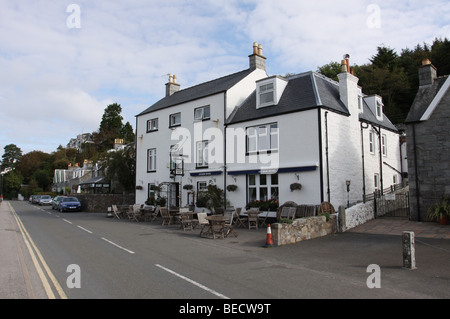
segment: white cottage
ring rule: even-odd
[[[169,81],[166,85],[166,96],[162,99],[137,116],[137,150],[136,203],[143,203],[150,197],[155,195],[153,186],[157,186],[168,200],[167,206],[182,206],[195,203],[197,192],[205,189],[207,185],[212,183],[221,188],[224,186],[225,152],[225,141],[224,132],[225,122],[235,108],[242,103],[253,92],[256,81],[267,76],[265,68],[267,59],[262,55],[262,46],[254,43],[253,52],[249,57],[250,64],[248,69],[182,90],[176,80],[176,76],[170,76]]]
[[[314,72],[309,72],[284,78],[277,76],[268,77],[255,82],[255,89],[251,96],[233,112],[227,123],[227,153],[242,154],[233,150],[239,145],[245,145],[245,161],[241,158],[227,158],[227,184],[237,185],[237,191],[228,193],[227,198],[235,205],[241,207],[254,200],[276,199],[281,203],[292,201],[298,204],[317,205],[324,201],[331,202],[335,207],[361,201],[365,195],[401,182],[402,170],[399,132],[384,114],[382,99],[378,96],[365,96],[358,84],[358,78],[351,73],[348,67],[348,60],[343,60],[343,73],[338,75],[339,83]],[[235,134],[239,129],[244,130],[246,134]]]

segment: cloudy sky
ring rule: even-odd
[[[122,105],[124,120],[135,126],[135,116],[164,96],[168,73],[176,74],[179,82],[184,88],[248,68],[248,55],[252,53],[252,42],[263,43],[263,53],[267,58],[267,72],[271,75],[309,71],[332,61],[340,61],[345,53],[351,54],[351,64],[365,64],[376,51],[377,46],[384,45],[395,49],[412,48],[419,43],[430,43],[436,37],[450,37],[450,2],[446,0],[377,1],[373,0],[320,0],[314,1],[292,0],[111,0],[67,0],[0,0],[0,156],[6,144],[16,144],[25,153],[35,150],[51,153],[60,145],[65,146],[71,138],[78,134],[97,130],[107,104],[118,103]]]

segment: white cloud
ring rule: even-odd
[[[414,1],[322,0],[313,2],[294,0],[234,0],[226,1],[204,0],[194,1],[176,0],[88,1],[56,2],[48,0],[21,1],[2,0],[0,26],[0,109],[3,114],[0,129],[0,155],[4,146],[11,143],[16,144],[26,152],[36,149],[50,152],[79,133],[97,129],[104,109],[110,103],[121,103],[125,120],[135,125],[134,116],[164,96],[166,73],[176,74],[183,88],[247,68],[253,40],[263,44],[269,74],[280,74],[314,70],[319,66],[332,61],[339,61],[345,53],[349,53],[353,63],[367,63],[370,56],[376,53],[376,46],[383,44],[398,50],[450,34],[450,6],[447,0]],[[70,14],[65,11],[70,3],[79,4],[81,29],[68,29],[67,20]],[[380,28],[371,28],[366,24],[371,13],[366,10],[372,3],[380,8]]]

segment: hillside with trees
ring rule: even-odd
[[[134,188],[134,151],[127,150],[115,152],[107,152],[113,147],[115,138],[123,139],[125,144],[134,143],[135,137],[132,126],[128,121],[123,125],[122,109],[119,104],[115,103],[105,108],[98,132],[93,132],[93,143],[83,144],[80,151],[76,149],[59,146],[53,153],[49,154],[39,151],[33,151],[23,155],[21,149],[14,144],[5,145],[0,168],[3,173],[0,192],[7,198],[16,198],[19,191],[27,198],[31,194],[50,192],[55,169],[67,169],[69,164],[83,166],[84,160],[88,160],[94,163],[102,163],[103,168],[112,167],[104,172],[109,178],[115,178],[122,184],[124,189]]]
[[[431,45],[426,43],[417,45],[414,49],[405,48],[399,54],[389,47],[381,46],[377,47],[377,54],[368,59],[370,63],[362,65],[353,65],[354,72],[359,79],[359,84],[363,89],[363,93],[368,95],[375,94],[382,96],[384,103],[384,109],[385,113],[394,124],[403,123],[413,102],[418,89],[419,82],[418,75],[418,69],[424,59],[429,59],[438,70],[438,76],[446,75],[450,74],[450,40],[446,38],[442,40],[436,38]],[[318,72],[337,81],[337,76],[341,71],[340,62],[332,62],[318,68]]]

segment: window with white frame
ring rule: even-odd
[[[382,103],[379,101],[377,101],[376,104],[376,109],[377,117],[381,117],[382,115]]]
[[[247,128],[247,153],[258,152],[270,151],[274,151],[278,150],[279,140],[279,132],[277,123],[271,123],[273,124],[268,124],[251,127]]]
[[[278,174],[266,175],[257,175],[253,174],[248,176],[248,201],[250,202],[255,200],[259,200],[263,201],[273,199],[278,200],[279,195]]]
[[[369,150],[371,154],[374,154],[375,152],[375,143],[374,134],[373,132],[369,132]]]
[[[150,172],[155,172],[156,170],[156,148],[152,149],[149,149],[147,155],[147,171]]]
[[[174,113],[176,114],[171,114],[169,117],[169,126],[172,127],[181,125],[181,113]]]
[[[200,181],[198,182],[197,183],[197,191],[198,193],[203,192],[207,192],[208,190],[208,183],[205,181]]]
[[[198,121],[202,120],[206,120],[210,119],[210,106],[208,105],[209,106],[205,106],[197,108],[194,111],[194,120]]]
[[[148,198],[156,199],[156,192],[154,188],[155,184],[156,183],[148,183]]]
[[[374,174],[374,187],[377,191],[379,189],[380,185],[380,179],[379,174]]]
[[[259,100],[258,106],[263,107],[261,106],[265,106],[272,105],[275,101],[275,97],[274,82],[263,84],[262,84],[258,86],[258,102]]]
[[[153,119],[149,120],[147,122],[147,132],[151,132],[159,130],[158,129],[158,118]]]
[[[197,168],[207,168],[208,166],[208,141],[200,141],[196,143],[196,153],[197,157],[196,160],[196,164]]]
[[[384,134],[382,134],[381,141],[382,154],[383,156],[387,156],[387,136]]]

